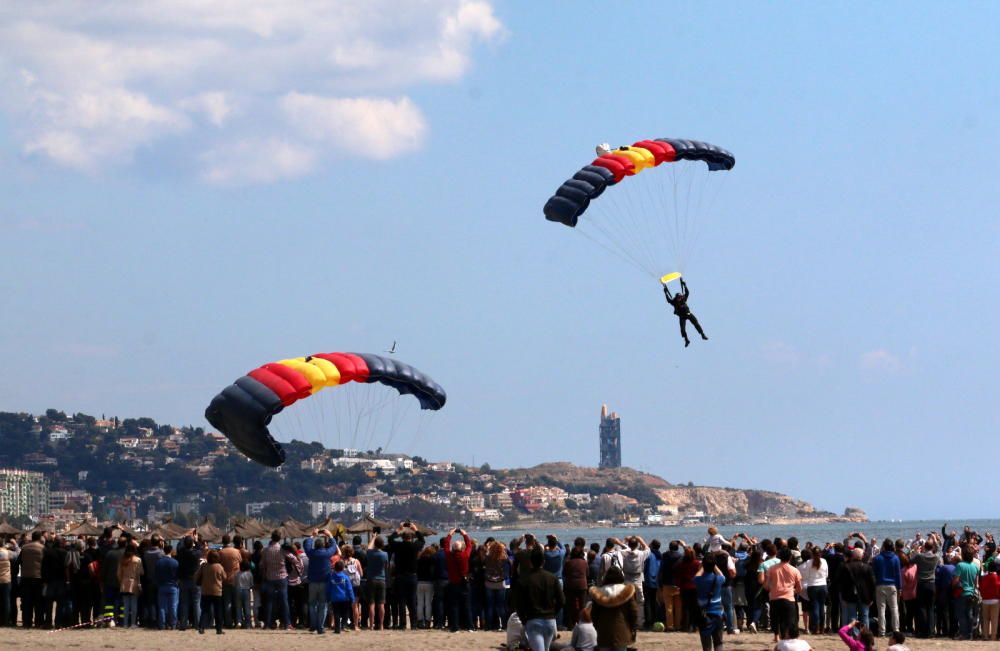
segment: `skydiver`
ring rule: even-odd
[[[708,340],[699,322],[688,306],[687,301],[690,292],[683,278],[680,281],[681,287],[681,291],[672,296],[667,285],[664,285],[663,290],[667,301],[674,309],[674,314],[678,316],[681,334],[685,342],[685,348],[691,344],[686,331],[686,325],[689,320],[701,336],[703,340]]]

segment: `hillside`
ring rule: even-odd
[[[493,469],[487,464],[476,468],[449,461],[430,462],[422,458],[396,454],[325,449],[321,444],[292,441],[284,444],[288,459],[280,468],[270,469],[245,459],[222,434],[193,427],[175,427],[144,418],[133,419],[101,418],[49,409],[44,415],[0,412],[0,467],[38,472],[48,484],[49,508],[39,512],[7,514],[76,522],[87,518],[190,522],[210,515],[216,522],[228,521],[232,516],[313,521],[330,514],[351,521],[368,512],[388,518],[411,517],[425,523],[512,524],[522,519],[579,524],[623,521],[656,524],[692,519],[719,522],[839,519],[833,513],[821,512],[806,502],[772,492],[674,485],[657,476],[628,468],[608,469],[584,468],[568,463],[547,463],[523,469]],[[865,520],[863,512],[851,512],[851,519]]]
[[[720,520],[741,520],[765,517],[772,521],[868,521],[863,510],[852,507],[845,508],[844,515],[819,510],[807,502],[776,492],[763,490],[674,485],[661,477],[629,468],[603,469],[581,467],[565,462],[554,462],[527,468],[502,471],[506,479],[527,483],[536,483],[560,487],[570,493],[587,492],[598,494],[619,493],[651,503],[660,502],[662,506],[675,507],[678,515],[701,513]]]

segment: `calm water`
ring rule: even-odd
[[[852,532],[859,531],[869,538],[885,538],[911,540],[918,531],[926,536],[928,532],[940,532],[943,521],[902,521],[898,522],[878,521],[880,522],[785,525],[756,525],[721,527],[719,532],[727,539],[739,532],[762,539],[767,538],[797,536],[802,547],[808,541],[818,544],[841,541]],[[530,530],[540,539],[550,533],[557,535],[562,542],[570,542],[577,536],[582,536],[589,542],[603,543],[608,536],[623,538],[627,535],[640,535],[648,542],[657,539],[664,543],[679,539],[691,544],[703,540],[706,536],[707,525],[684,527],[601,528],[589,529],[548,527]],[[987,532],[1000,533],[1000,520],[989,519],[962,521],[948,521],[949,530],[955,530],[960,534],[967,524],[982,535]],[[529,531],[523,530],[482,530],[469,533],[480,542],[490,536],[506,542]]]

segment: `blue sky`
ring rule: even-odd
[[[398,339],[401,358],[433,375],[449,392],[448,404],[410,454],[511,467],[556,460],[595,465],[600,403],[622,413],[623,462],[674,481],[778,490],[835,511],[854,504],[881,518],[990,516],[982,484],[1000,415],[996,398],[1000,285],[997,220],[1000,78],[996,40],[1000,11],[990,4],[749,4],[706,8],[702,3],[497,3],[441,1],[401,13],[377,2],[360,9],[336,2],[314,15],[265,2],[241,13],[219,7],[179,16],[164,2],[138,10],[91,15],[70,3],[46,10],[0,9],[0,220],[5,252],[0,258],[0,409],[40,411],[48,407],[205,425],[201,412],[219,388],[264,361],[321,350],[380,350]],[[666,136],[697,137],[729,148],[738,157],[688,268],[693,307],[713,339],[685,349],[654,283],[572,231],[544,220],[540,208],[555,187],[592,156],[594,144]]]

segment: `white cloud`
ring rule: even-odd
[[[317,153],[313,150],[297,144],[276,139],[250,139],[224,145],[209,150],[202,155],[203,168],[202,177],[207,182],[222,185],[235,185],[259,183],[269,183],[285,179],[299,177],[315,169],[318,159]]]
[[[427,120],[404,89],[457,81],[469,72],[476,46],[501,40],[506,32],[489,2],[481,0],[428,0],[419,4],[389,0],[313,0],[291,3],[274,0],[152,0],[140,3],[94,4],[85,0],[65,0],[59,3],[12,3],[0,5],[0,108],[23,151],[72,168],[94,170],[131,160],[136,150],[200,129],[212,128],[212,145],[190,154],[206,161],[230,160],[223,151],[238,151],[252,141],[293,153],[273,170],[279,178],[307,172],[329,155],[388,158],[418,149],[428,130]],[[221,174],[226,178],[273,177],[259,171],[252,174]],[[182,142],[199,148],[207,139],[192,136]],[[216,179],[220,168],[214,165],[205,171],[204,178]]]
[[[192,97],[186,98],[180,101],[178,106],[186,111],[202,113],[211,124],[217,127],[222,127],[231,114],[234,108],[230,99],[226,93],[216,91],[214,92],[204,92]]]
[[[426,122],[421,112],[411,100],[405,97],[395,100],[372,98],[329,98],[291,92],[279,102],[290,125],[312,141],[328,143],[345,151],[352,151],[357,155],[378,159],[386,159],[418,148],[422,142],[426,131]]]
[[[904,369],[904,361],[898,356],[885,349],[880,348],[863,353],[860,358],[860,365],[863,370],[887,373],[895,373]]]

